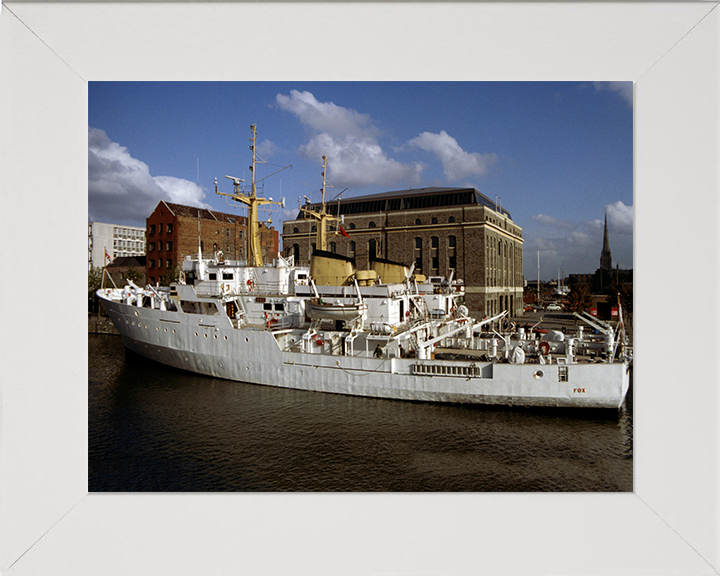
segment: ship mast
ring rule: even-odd
[[[248,206],[248,266],[255,267],[262,267],[263,265],[260,236],[260,230],[258,220],[258,210],[260,206],[270,204],[283,205],[283,202],[276,202],[271,199],[265,199],[257,196],[255,172],[256,158],[256,139],[257,129],[255,123],[250,126],[252,133],[250,150],[252,151],[252,164],[249,168],[251,172],[251,194],[247,195],[241,190],[240,185],[241,179],[225,176],[233,180],[233,194],[222,193],[218,191],[217,184],[217,179],[215,179],[215,190],[217,194],[228,196],[235,200]]]
[[[301,206],[300,211],[313,217],[318,221],[316,240],[316,249],[325,251],[327,248],[327,240],[326,221],[342,221],[341,218],[331,215],[326,212],[325,195],[325,190],[326,186],[333,186],[327,183],[326,178],[327,156],[322,156],[323,161],[321,174],[323,178],[322,189],[322,200],[320,213]]]

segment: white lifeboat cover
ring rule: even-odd
[[[510,359],[511,364],[524,364],[525,360],[525,353],[523,349],[519,346],[518,346],[513,349]]]
[[[549,341],[562,342],[565,338],[565,334],[560,331],[554,330],[550,330],[546,335],[544,340]]]

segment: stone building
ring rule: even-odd
[[[137,257],[145,254],[145,229],[141,228],[110,223],[88,222],[88,267],[90,271],[93,267],[100,268],[108,264],[118,257]]]
[[[355,259],[358,269],[368,268],[371,260],[381,258],[415,266],[415,271],[426,276],[451,276],[464,281],[466,292],[466,305],[474,315],[492,315],[504,310],[519,316],[523,311],[522,229],[512,221],[510,213],[473,188],[424,188],[398,191],[345,199],[326,205],[327,213],[344,216],[343,228],[347,235],[337,234],[332,228],[328,235],[327,250]],[[297,219],[283,222],[283,243],[285,256],[295,256],[296,263],[307,266],[315,244],[316,220],[299,213]],[[320,204],[309,204],[308,209],[320,211]]]
[[[210,258],[220,252],[225,260],[243,261],[247,256],[247,217],[223,213],[205,209],[160,201],[151,215],[147,219],[147,246],[146,275],[148,283],[156,284],[164,274],[173,270],[185,256],[197,257],[199,240],[203,258]],[[278,252],[279,242],[278,232],[261,222],[260,230],[263,259],[267,262],[275,258]]]

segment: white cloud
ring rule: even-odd
[[[437,134],[428,132],[424,132],[407,143],[411,145],[432,153],[441,161],[445,175],[453,182],[472,175],[482,176],[487,173],[490,166],[497,162],[498,158],[494,153],[484,154],[466,151],[461,148],[456,139],[448,135],[444,130]]]
[[[628,234],[632,235],[633,231],[633,206],[627,206],[621,201],[606,206],[606,210],[608,218],[608,228],[619,234]]]
[[[550,227],[554,229],[572,229],[577,225],[574,223],[569,221],[563,220],[547,215],[541,214],[531,216],[533,220],[544,226]]]
[[[194,183],[186,180],[167,176],[151,177],[148,165],[132,157],[126,148],[110,140],[103,130],[90,127],[88,134],[88,216],[90,220],[141,226],[145,226],[145,221],[160,200],[164,200],[192,206],[210,207],[202,201],[205,195],[204,191]]]
[[[264,158],[269,158],[281,149],[273,142],[267,139],[265,139],[257,145],[256,150],[257,154]]]
[[[328,179],[336,186],[367,186],[376,184],[389,185],[397,184],[416,185],[420,183],[420,176],[424,166],[420,163],[403,163],[388,157],[377,139],[379,131],[373,124],[369,115],[339,106],[331,102],[319,102],[312,93],[293,90],[289,96],[280,94],[276,95],[276,102],[281,109],[293,113],[300,121],[313,132],[308,142],[299,148],[299,153],[305,157],[319,162],[322,156],[328,156]]]
[[[331,102],[319,102],[312,93],[292,90],[289,96],[278,94],[275,99],[280,108],[295,114],[302,123],[319,133],[327,133],[337,137],[355,136],[377,137],[378,130],[372,125],[370,116],[356,111],[339,106]]]
[[[616,93],[632,107],[633,105],[633,83],[628,81],[624,82],[593,82],[593,85],[597,91],[608,91]]]

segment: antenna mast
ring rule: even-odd
[[[257,197],[255,172],[256,158],[256,139],[257,129],[255,123],[250,126],[252,133],[250,149],[252,152],[252,165],[249,167],[251,172],[251,193],[249,196],[241,191],[240,184],[244,180],[229,176],[225,176],[232,180],[234,186],[232,194],[223,193],[218,191],[217,184],[217,179],[215,179],[215,186],[216,194],[228,196],[236,201],[247,205],[248,209],[248,265],[252,267],[262,267],[263,263],[260,236],[260,230],[258,220],[258,210],[261,205],[284,205],[284,202],[277,202],[270,199],[266,199]]]
[[[339,216],[339,206],[338,209],[338,217],[332,216],[326,212],[325,195],[326,186],[333,187],[331,184],[327,183],[326,178],[327,157],[322,155],[322,174],[323,180],[321,192],[322,196],[321,210],[318,212],[301,206],[299,210],[318,220],[316,243],[317,249],[325,251],[327,248],[327,240],[326,221],[343,221]]]

